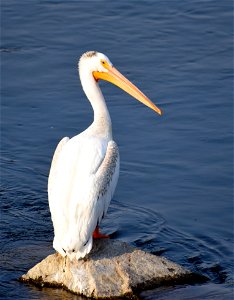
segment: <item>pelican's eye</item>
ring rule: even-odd
[[[106,60],[101,60],[101,64],[106,68],[108,67],[108,62],[107,64]]]
[[[105,69],[109,70],[111,67],[110,63],[106,60],[105,59],[101,59],[100,61],[102,65]]]

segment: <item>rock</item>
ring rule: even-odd
[[[90,254],[85,258],[78,261],[76,260],[70,261],[68,258],[64,258],[58,253],[50,255],[31,269],[24,275],[19,280],[33,283],[42,286],[52,286],[64,288],[74,293],[89,297],[102,298],[112,297],[131,296],[141,290],[152,288],[159,285],[172,284],[191,281],[192,273],[178,265],[162,257],[159,257],[145,252],[120,241],[108,239],[103,239],[99,240],[95,240],[93,248]]]

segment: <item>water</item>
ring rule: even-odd
[[[131,1],[127,3],[123,1],[55,1],[35,0],[34,2],[12,0],[2,1],[1,88],[1,205],[1,248],[2,252],[0,293],[4,299],[81,299],[63,290],[40,289],[17,282],[16,279],[52,251],[53,233],[47,199],[47,178],[52,155],[58,141],[64,136],[72,136],[84,130],[92,121],[92,111],[81,88],[77,74],[77,62],[80,55],[87,50],[96,50],[107,54],[117,68],[144,91],[164,112],[164,116],[160,117],[109,83],[101,83],[112,118],[114,135],[121,152],[121,167],[119,183],[107,217],[103,224],[103,232],[113,232],[115,237],[153,253],[165,256],[172,260],[208,277],[209,281],[202,285],[164,288],[142,293],[142,299],[227,299],[231,299],[233,294],[233,252],[232,127],[233,116],[232,105],[232,1]]]

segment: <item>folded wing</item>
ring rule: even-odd
[[[92,234],[96,227],[101,221],[107,211],[110,201],[113,196],[118,179],[119,171],[119,154],[117,144],[113,141],[102,140],[91,137],[85,138],[78,136],[71,139],[65,138],[60,142],[55,152],[51,167],[48,185],[49,202],[54,228],[55,236],[53,246],[63,256],[67,255],[71,258],[76,257],[77,259],[84,256],[89,253],[92,247]]]

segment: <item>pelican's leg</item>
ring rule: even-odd
[[[94,239],[103,238],[109,238],[109,235],[107,235],[100,233],[99,228],[99,226],[97,226],[93,233],[93,237]]]

